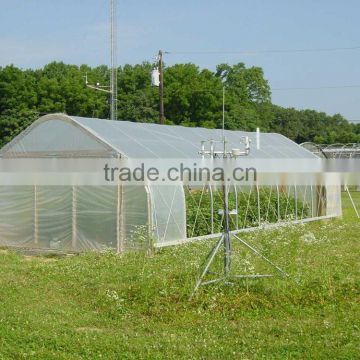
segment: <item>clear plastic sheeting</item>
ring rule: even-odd
[[[23,155],[32,156],[55,156],[59,155],[76,157],[76,154],[87,155],[104,155],[113,151],[112,148],[74,122],[62,118],[58,119],[55,114],[51,121],[42,121],[36,122],[18,136],[15,141],[4,147],[1,152],[2,155],[7,157]]]
[[[183,183],[163,184],[128,185],[118,184],[90,186],[71,184],[67,186],[45,186],[35,181],[28,186],[0,186],[0,245],[41,248],[66,251],[109,250],[120,252],[130,248],[172,245],[187,241],[186,207]],[[158,159],[164,160],[181,159],[201,159],[199,153],[201,141],[222,138],[222,130],[151,124],[73,117],[62,114],[54,114],[41,117],[12,141],[0,150],[0,157],[9,159],[13,165],[19,157],[38,159],[43,163],[45,158],[51,158],[51,169],[62,174],[69,168],[62,169],[57,160],[63,158],[79,161],[89,157],[115,160]],[[318,159],[315,155],[281,135],[263,133],[261,137],[261,147],[252,146],[249,159],[280,159],[301,160]],[[326,191],[325,187],[306,189],[293,187],[289,195],[309,205],[313,218],[320,215],[341,215],[341,207],[339,187]],[[242,131],[224,131],[228,148],[237,148],[246,135],[256,144],[256,134]],[[208,219],[211,234],[214,230],[215,204],[215,187],[209,189],[205,195],[210,197],[211,215]],[[240,184],[232,190],[236,193],[236,203],[247,200],[254,190],[240,190]],[[255,210],[260,226],[262,221],[259,201],[259,208]],[[236,228],[242,229],[242,219],[236,219]],[[302,211],[296,208],[295,217],[302,218]],[[197,215],[194,226],[205,218]],[[272,211],[268,205],[265,220]]]
[[[100,187],[94,186],[75,187],[73,196],[74,202],[74,210],[73,214],[75,225],[73,229],[73,248],[77,250],[116,250],[117,246],[117,187],[109,186]]]
[[[72,194],[71,187],[65,186],[44,186],[38,187],[35,188],[36,201],[34,205],[34,215],[36,218],[34,226],[36,226],[36,237],[34,240],[34,245],[41,248],[60,249],[66,249],[71,250],[72,236]]]
[[[104,127],[104,120],[97,119],[73,117],[75,121],[111,144],[120,152],[131,158],[197,158],[201,140],[222,139],[222,130],[216,129],[194,128],[178,126],[162,125],[147,123],[136,123],[125,121],[107,121]],[[282,135],[274,133],[261,133],[261,148],[252,147],[249,158],[293,158],[295,157],[312,159],[317,157],[309,151],[299,146],[295,143]],[[248,136],[254,145],[256,142],[256,133],[225,130],[228,148],[238,148],[240,143],[244,136]]]
[[[149,247],[153,236],[152,221],[150,217],[150,212],[149,208],[150,204],[150,195],[144,186],[132,186],[119,186],[120,203],[119,204],[120,213],[119,218],[120,223],[119,226],[120,230],[119,237],[120,237],[119,242],[120,250],[124,249],[135,248]]]
[[[12,187],[0,187],[0,244],[7,246],[16,246],[66,251],[107,250],[119,251],[128,248],[135,248],[148,247],[149,233],[151,229],[149,225],[149,215],[147,209],[149,198],[145,188],[132,186],[84,186],[80,187],[60,186],[41,186],[25,187],[16,186]]]
[[[35,213],[34,203],[35,193],[35,187],[26,186],[28,187],[15,186],[13,187],[0,187],[0,245],[11,246],[31,246],[34,242],[34,237],[35,229],[34,225]]]
[[[172,186],[152,186],[151,191],[152,207],[155,226],[155,237],[158,243],[177,243],[186,239],[186,218],[185,197],[183,187],[174,185]]]

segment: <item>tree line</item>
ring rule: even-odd
[[[169,66],[164,69],[164,99],[166,122],[170,124],[218,128],[222,127],[222,90],[225,85],[226,92],[226,128],[253,131],[258,127],[264,132],[278,132],[299,143],[309,141],[320,143],[340,143],[360,142],[360,125],[350,123],[342,116],[338,114],[332,116],[312,110],[299,110],[277,106],[271,102],[271,90],[261,67],[247,67],[242,62],[234,65],[222,64],[218,65],[215,71],[200,68],[192,63]],[[40,69],[29,69],[23,70],[13,66],[0,67],[0,146],[4,145],[42,114],[58,112],[87,117],[109,118],[109,98],[107,94],[89,89],[85,84],[85,74],[91,84],[109,85],[109,70],[107,66],[92,67],[85,65],[68,65],[61,62],[53,62]],[[125,65],[118,68],[118,119],[139,122],[158,122],[158,109],[159,105],[158,88],[151,87],[150,78],[152,64],[146,62],[136,65]]]

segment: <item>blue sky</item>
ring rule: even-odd
[[[273,89],[345,86],[359,85],[359,87],[321,89],[273,90],[273,102],[280,105],[315,109],[332,114],[340,112],[349,119],[360,120],[360,49],[325,52],[287,53],[268,53],[260,51],[296,49],[360,47],[359,0],[210,0],[118,0],[118,52],[119,64],[152,61],[159,48],[174,52],[198,52],[215,51],[219,54],[166,54],[165,61],[170,65],[179,62],[192,62],[200,66],[215,69],[216,64],[224,62],[230,63],[245,62],[247,66],[261,66]],[[23,68],[36,68],[54,60],[75,64],[86,63],[92,65],[109,63],[108,16],[108,0],[0,0],[0,67],[12,63]],[[254,53],[238,54],[228,52],[256,51]]]

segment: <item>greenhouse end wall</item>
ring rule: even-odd
[[[80,186],[76,187],[66,186],[2,186],[0,190],[0,245],[6,246],[47,249],[65,251],[107,250],[122,251],[128,248],[136,248],[147,246],[149,217],[148,208],[149,201],[148,194],[143,187],[109,186]],[[140,236],[142,232],[146,232],[146,236]]]

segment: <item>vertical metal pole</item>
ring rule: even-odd
[[[209,188],[211,207],[211,232],[213,235],[214,231],[214,202],[213,195],[212,186],[213,185],[209,184]]]
[[[284,215],[284,220],[288,222],[287,213],[289,205],[291,190],[291,185],[289,185],[287,186],[286,199],[286,205]]]
[[[268,217],[270,209],[271,203],[271,198],[272,194],[273,186],[271,185],[269,194],[267,208],[266,207],[265,223],[268,221]]]
[[[316,185],[316,207],[317,211],[316,216],[322,216],[323,214],[323,201],[322,196],[323,192],[322,189],[323,189],[321,185]]]
[[[76,191],[76,187],[74,186],[72,186],[72,249],[75,250],[76,250],[77,240],[77,206],[76,201],[77,203]]]
[[[117,11],[116,0],[110,0],[110,21],[111,25],[110,36],[110,53],[111,57],[110,72],[110,120],[117,120],[117,60],[117,20],[116,22],[117,15]]]
[[[244,219],[243,228],[246,228],[246,224],[248,212],[250,204],[250,203],[252,192],[253,185],[250,186],[249,194],[247,199],[247,203],[246,210],[244,215]]]
[[[224,147],[223,150],[225,155],[226,151],[226,143],[224,130],[225,128],[225,86],[223,86],[223,94],[222,111],[222,139]]]
[[[154,245],[153,230],[152,212],[151,197],[150,188],[147,186],[145,186],[145,190],[147,195],[147,207],[148,217],[147,222],[148,220],[148,230],[149,244],[148,242],[149,249],[147,250],[152,251],[153,251]],[[185,227],[186,229],[186,224]]]
[[[116,219],[117,223],[117,233],[116,231],[117,237],[117,253],[120,253],[121,247],[120,235],[121,227],[120,221],[121,211],[121,187],[119,183],[117,186],[117,215]]]
[[[225,179],[223,184],[224,206],[224,240],[223,238],[224,244],[224,274],[226,275],[230,272],[231,260],[231,247],[230,236],[229,219],[228,198],[228,192],[226,183]]]
[[[234,185],[234,189],[236,205],[236,223],[235,221],[236,226],[236,230],[240,229],[239,228],[239,222],[238,205],[238,196],[237,187],[235,183]]]
[[[258,225],[260,228],[261,224],[261,212],[260,201],[260,197],[259,188],[257,184],[256,186],[257,193],[257,197],[258,213]]]
[[[304,195],[303,197],[303,201],[301,215],[301,219],[305,218],[304,217],[304,212],[305,204],[307,204],[307,202],[306,198],[308,185],[305,185]]]
[[[298,201],[297,192],[297,188],[296,184],[294,184],[294,188],[295,204],[295,220],[298,220]]]
[[[34,186],[34,244],[38,245],[38,210],[37,206],[38,200],[37,186],[35,184]]]
[[[118,253],[122,253],[123,252],[125,248],[125,243],[124,245],[125,239],[125,222],[124,201],[124,190],[123,185],[119,185],[118,190],[118,200],[120,200],[118,203],[119,224],[119,228],[118,249]]]
[[[203,140],[201,143],[201,149],[202,159],[205,159],[205,143]]]
[[[314,195],[313,190],[313,186],[311,183],[310,187],[311,195],[311,211],[312,217],[315,217],[314,212]]]
[[[281,219],[280,208],[280,198],[279,187],[278,185],[276,186],[277,192],[277,209],[278,217],[278,221],[279,223]]]
[[[159,81],[160,79],[159,88],[159,98],[160,102],[159,111],[159,121],[160,125],[165,123],[164,104],[164,84],[163,65],[163,51],[159,49]]]

